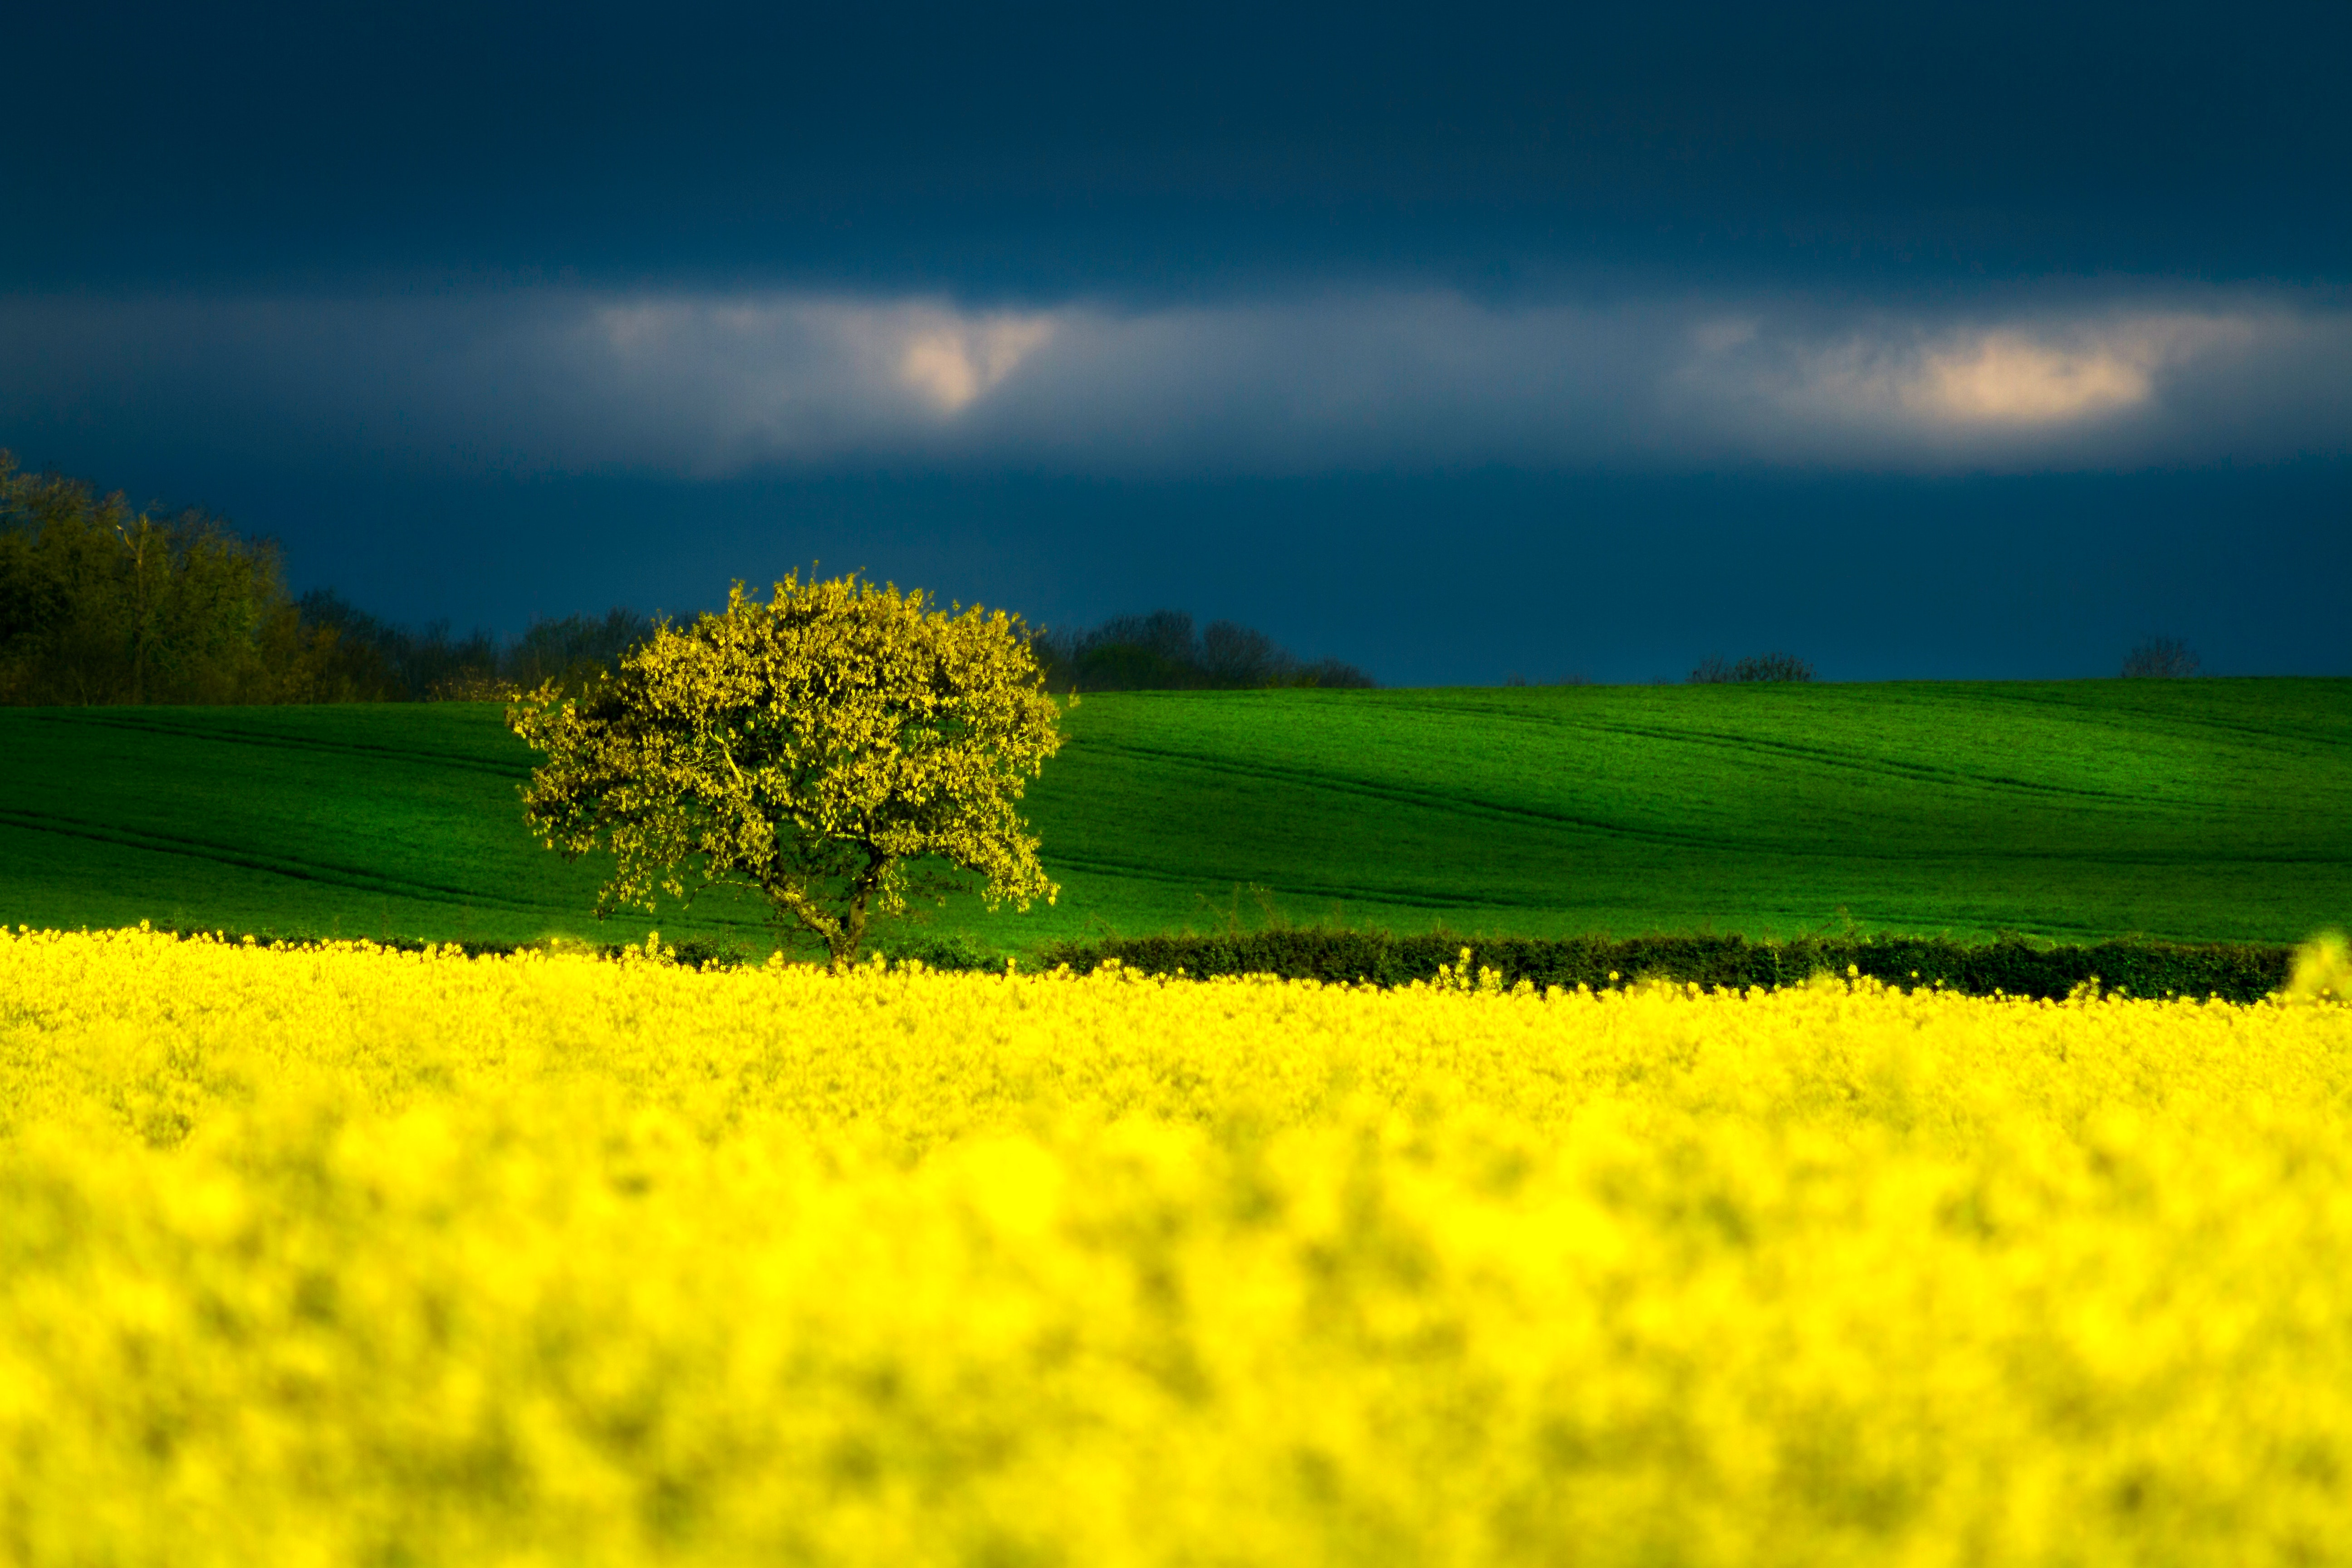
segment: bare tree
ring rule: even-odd
[[[2180,639],[2166,636],[2151,636],[2145,638],[2127,654],[2123,662],[2121,675],[2127,679],[2174,679],[2194,677],[2200,673],[2200,662],[2197,655]]]

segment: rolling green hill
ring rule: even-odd
[[[1840,926],[1981,936],[2003,928],[2067,939],[2124,933],[2286,942],[2352,919],[2352,680],[2234,680],[1119,694],[1088,697],[1066,717],[1069,743],[1032,792],[1029,812],[1065,893],[1057,907],[1022,917],[953,906],[933,926],[1011,949],[1055,937],[1286,920],[1530,935],[1707,929],[1777,936]],[[286,933],[525,940],[560,933],[635,940],[649,921],[588,920],[595,868],[567,865],[524,837],[514,795],[530,760],[488,706],[0,710],[0,920],[42,926],[157,921]],[[666,935],[751,936],[758,910],[725,903],[655,920]]]

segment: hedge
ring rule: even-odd
[[[2270,944],[2177,943],[2131,938],[2086,945],[2048,945],[2012,936],[1974,945],[1940,938],[1819,936],[1757,942],[1738,935],[1477,939],[1438,933],[1410,935],[1307,927],[1202,935],[1164,935],[1047,944],[1019,966],[1091,972],[1108,960],[1144,973],[1203,977],[1255,974],[1393,985],[1430,980],[1470,948],[1474,968],[1495,968],[1506,984],[1593,988],[1653,980],[1737,988],[1801,984],[1815,975],[1856,973],[1898,986],[1941,984],[1965,994],[2059,999],[2095,981],[2102,991],[2147,997],[2186,996],[2253,1002],[2284,987],[2294,950]],[[891,958],[919,957],[932,969],[998,970],[1005,959],[953,934],[883,946]],[[695,938],[670,948],[676,960],[695,966],[731,967],[752,960],[741,945]],[[456,946],[470,956],[517,952],[519,944],[496,942],[428,942],[396,937],[378,944],[402,951]],[[618,956],[627,944],[596,944],[606,956]]]
[[[2180,995],[2252,1003],[2286,984],[2294,949],[2269,944],[2178,943],[2130,938],[2085,945],[2046,945],[2011,936],[1975,945],[1940,938],[1819,936],[1759,942],[1736,935],[1471,939],[1442,934],[1406,935],[1300,927],[1223,934],[1114,938],[1053,944],[1037,954],[1041,962],[1087,973],[1108,960],[1148,973],[1205,976],[1256,974],[1392,985],[1432,978],[1469,947],[1475,967],[1498,970],[1504,983],[1569,988],[1660,980],[1737,988],[1801,984],[1814,975],[1854,973],[1897,986],[1936,985],[1973,994],[2061,999],[2093,982],[2103,991],[2147,997]]]

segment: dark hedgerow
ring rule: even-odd
[[[2012,937],[1976,945],[1938,938],[1831,936],[1755,942],[1738,935],[1470,939],[1442,933],[1404,936],[1339,930],[1293,928],[1220,934],[1143,937],[1054,944],[1037,954],[1042,962],[1087,973],[1108,960],[1144,973],[1201,977],[1263,973],[1339,983],[1405,984],[1432,978],[1468,946],[1475,967],[1496,969],[1505,984],[1594,987],[1654,979],[1727,987],[1795,985],[1817,974],[1859,974],[1897,986],[1940,985],[1961,993],[2057,999],[2095,981],[2102,990],[2146,997],[2181,995],[2252,1003],[2284,986],[2294,950],[2269,944],[2188,944],[2130,938],[2084,945],[2049,946]]]
[[[1799,984],[1819,974],[1855,973],[1899,987],[1937,985],[1968,994],[2063,999],[2095,979],[2102,992],[2155,998],[2181,995],[2250,1004],[2284,989],[2294,963],[2294,949],[2273,944],[2178,943],[2131,938],[2083,945],[2044,945],[2011,936],[1976,945],[1938,938],[1831,936],[1755,942],[1738,935],[1566,938],[1466,938],[1443,932],[1398,937],[1382,932],[1296,927],[1202,935],[1183,934],[1053,943],[1016,961],[1023,971],[1065,965],[1083,974],[1111,960],[1140,973],[1204,978],[1249,974],[1394,985],[1432,979],[1468,946],[1475,968],[1494,968],[1506,984],[1604,987],[1654,980],[1733,987]],[[951,932],[908,937],[879,944],[893,961],[915,958],[934,970],[1001,972],[1008,957]],[[729,968],[761,962],[751,946],[704,938],[665,946],[671,960],[696,968]],[[437,942],[396,937],[373,940],[400,952],[456,948],[471,956],[513,953],[530,944],[473,941]],[[615,959],[636,944],[594,943],[587,949]]]

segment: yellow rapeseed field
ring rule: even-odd
[[[1017,1563],[2267,1563],[2352,1560],[2352,1009],[2337,1002],[1995,1001],[1829,981],[1769,994],[1516,994],[1474,982],[1382,993],[1302,984],[687,968],[541,955],[504,959],[0,932],[0,1562],[32,1564]]]

